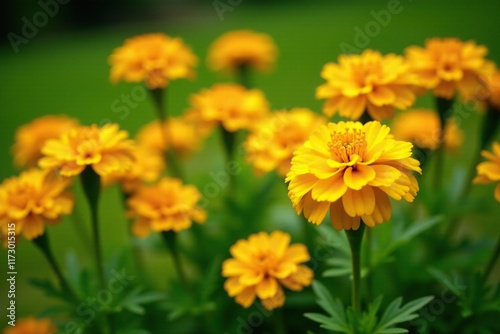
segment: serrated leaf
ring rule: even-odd
[[[142,292],[142,287],[136,287],[120,299],[117,308],[119,309],[122,307],[128,310],[133,313],[140,314],[140,315],[144,314],[144,309],[141,305],[165,299],[164,295],[158,292],[150,291],[152,292]]]
[[[429,302],[435,298],[432,296],[426,296],[428,297],[423,297],[410,302],[402,306],[402,298],[400,297],[396,298],[387,308],[382,316],[376,329],[373,334],[392,333],[394,332],[387,332],[387,330],[392,329],[391,327],[397,324],[409,321],[419,316],[415,312],[419,310]]]
[[[317,304],[323,308],[327,312],[330,317],[324,316],[322,317],[312,316],[322,320],[329,319],[325,322],[322,322],[322,327],[327,329],[339,331],[347,333],[349,332],[349,328],[347,323],[346,316],[343,304],[339,299],[335,300],[332,297],[330,293],[323,284],[315,280],[312,284],[312,288],[317,298]]]

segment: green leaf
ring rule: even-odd
[[[394,325],[412,320],[418,317],[418,314],[415,313],[432,300],[435,298],[432,296],[428,296],[417,299],[401,306],[402,302],[402,298],[400,297],[394,300],[387,308],[381,318],[373,334],[398,333],[404,333],[408,331],[397,327],[398,332],[394,332],[394,328],[390,328]]]
[[[140,314],[140,315],[144,314],[144,309],[142,305],[145,304],[157,301],[164,300],[165,296],[161,293],[152,291],[153,292],[146,292],[142,293],[142,287],[136,287],[125,295],[119,302],[117,306],[118,309],[122,308],[128,310],[133,313]]]
[[[315,279],[312,284],[312,288],[317,298],[317,304],[325,310],[330,317],[314,313],[307,313],[305,316],[314,321],[320,323],[323,328],[346,333],[349,333],[349,327],[347,323],[345,311],[342,302],[338,299],[334,300],[326,287]]]

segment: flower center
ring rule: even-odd
[[[352,161],[354,154],[361,158],[364,154],[366,149],[367,144],[366,140],[365,133],[359,129],[345,129],[344,133],[343,131],[334,131],[331,135],[331,141],[328,145],[332,158],[337,161],[346,163]]]

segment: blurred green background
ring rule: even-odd
[[[318,73],[326,62],[335,60],[341,52],[341,42],[355,46],[356,27],[364,31],[367,24],[375,19],[370,12],[385,10],[391,1],[258,1],[244,0],[220,17],[212,2],[155,1],[91,2],[73,0],[59,7],[59,12],[25,44],[21,44],[16,54],[6,36],[0,46],[1,87],[0,92],[0,162],[0,179],[19,173],[12,165],[10,150],[16,129],[21,125],[45,114],[65,114],[80,119],[83,124],[99,123],[105,120],[116,122],[134,136],[141,125],[154,119],[153,107],[148,99],[141,102],[123,119],[110,106],[124,94],[130,94],[135,85],[123,83],[115,85],[109,83],[108,55],[128,37],[144,33],[162,32],[183,38],[199,58],[196,81],[174,81],[169,89],[169,109],[176,115],[188,108],[188,96],[219,81],[230,81],[232,77],[215,75],[207,70],[205,61],[208,47],[215,38],[227,31],[246,28],[270,34],[279,48],[277,67],[271,74],[255,74],[254,84],[265,92],[274,109],[308,107],[320,113],[322,102],[315,99],[314,90],[322,81]],[[489,59],[500,62],[500,26],[498,18],[499,3],[494,0],[458,1],[400,0],[400,12],[391,16],[389,24],[369,38],[366,48],[401,54],[408,45],[421,45],[429,37],[458,37],[465,40],[472,39],[489,47]],[[29,242],[22,240],[17,247],[18,289],[18,317],[39,312],[51,303],[42,294],[25,282],[27,277],[52,277],[44,258]],[[120,202],[117,189],[112,187],[105,192],[101,208],[102,220],[113,222],[102,227],[105,253],[109,256],[127,242],[127,225],[119,213]],[[59,225],[49,230],[57,258],[63,263],[66,250],[73,249],[84,263],[90,264],[90,247],[70,225],[70,219],[66,219]],[[218,170],[221,161],[210,159],[214,150],[222,154],[217,136],[212,136],[203,149],[188,161],[189,180],[201,186],[208,181],[207,170]],[[500,212],[493,202],[493,186],[484,186],[480,189],[473,187],[472,196],[491,204],[491,208],[473,218],[474,228],[466,231],[479,235],[496,231]],[[447,160],[447,171],[466,168],[475,148],[479,116],[472,114],[461,123],[466,132],[463,149]],[[4,11],[2,32],[21,34],[24,16],[30,20],[41,8],[38,4],[12,1],[8,2],[11,11]],[[1,251],[0,281],[5,282],[6,252]],[[5,310],[6,292],[4,283],[0,287],[0,309]],[[427,96],[419,100],[417,105],[432,107],[434,102]],[[86,206],[81,204],[78,210],[85,220]],[[169,259],[151,259],[163,267]],[[162,267],[160,275],[176,276]],[[450,172],[443,184],[453,182]],[[294,219],[292,209],[287,207],[288,216]],[[282,202],[287,205],[286,195]]]

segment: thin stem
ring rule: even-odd
[[[251,68],[247,64],[243,64],[238,67],[238,83],[248,89],[250,89],[251,88],[250,77]]]
[[[361,248],[364,230],[365,230],[365,225],[362,221],[358,230],[346,230],[346,234],[349,242],[351,251],[352,269],[352,307],[358,314],[361,313]]]
[[[177,236],[176,232],[170,231],[162,231],[161,234],[167,246],[170,251],[175,269],[181,282],[185,288],[188,293],[193,294],[193,292],[184,271],[180,258],[177,245]]]
[[[63,291],[69,298],[73,302],[78,305],[79,299],[63,275],[55,259],[51,250],[50,245],[48,238],[48,233],[47,231],[39,237],[33,239],[34,244],[40,249],[49,263],[56,276]]]
[[[484,281],[486,281],[491,273],[497,261],[500,256],[500,236],[499,236],[495,247],[491,257],[486,267],[484,274]]]
[[[453,98],[449,99],[438,97],[436,97],[436,106],[440,121],[440,129],[438,146],[435,152],[436,160],[434,175],[434,190],[438,192],[442,183],[444,164],[444,132],[447,120],[451,112],[454,101]]]
[[[286,329],[286,325],[284,313],[284,309],[282,308],[278,308],[273,310],[273,314],[275,331],[276,334],[285,334],[287,333]]]
[[[365,278],[367,290],[366,291],[367,299],[371,301],[372,293],[372,278],[373,272],[371,266],[371,258],[373,250],[373,230],[372,228],[368,228],[367,230],[366,228],[366,243],[364,249],[364,255],[363,255],[366,262],[366,267],[368,268],[369,272],[367,276]]]

